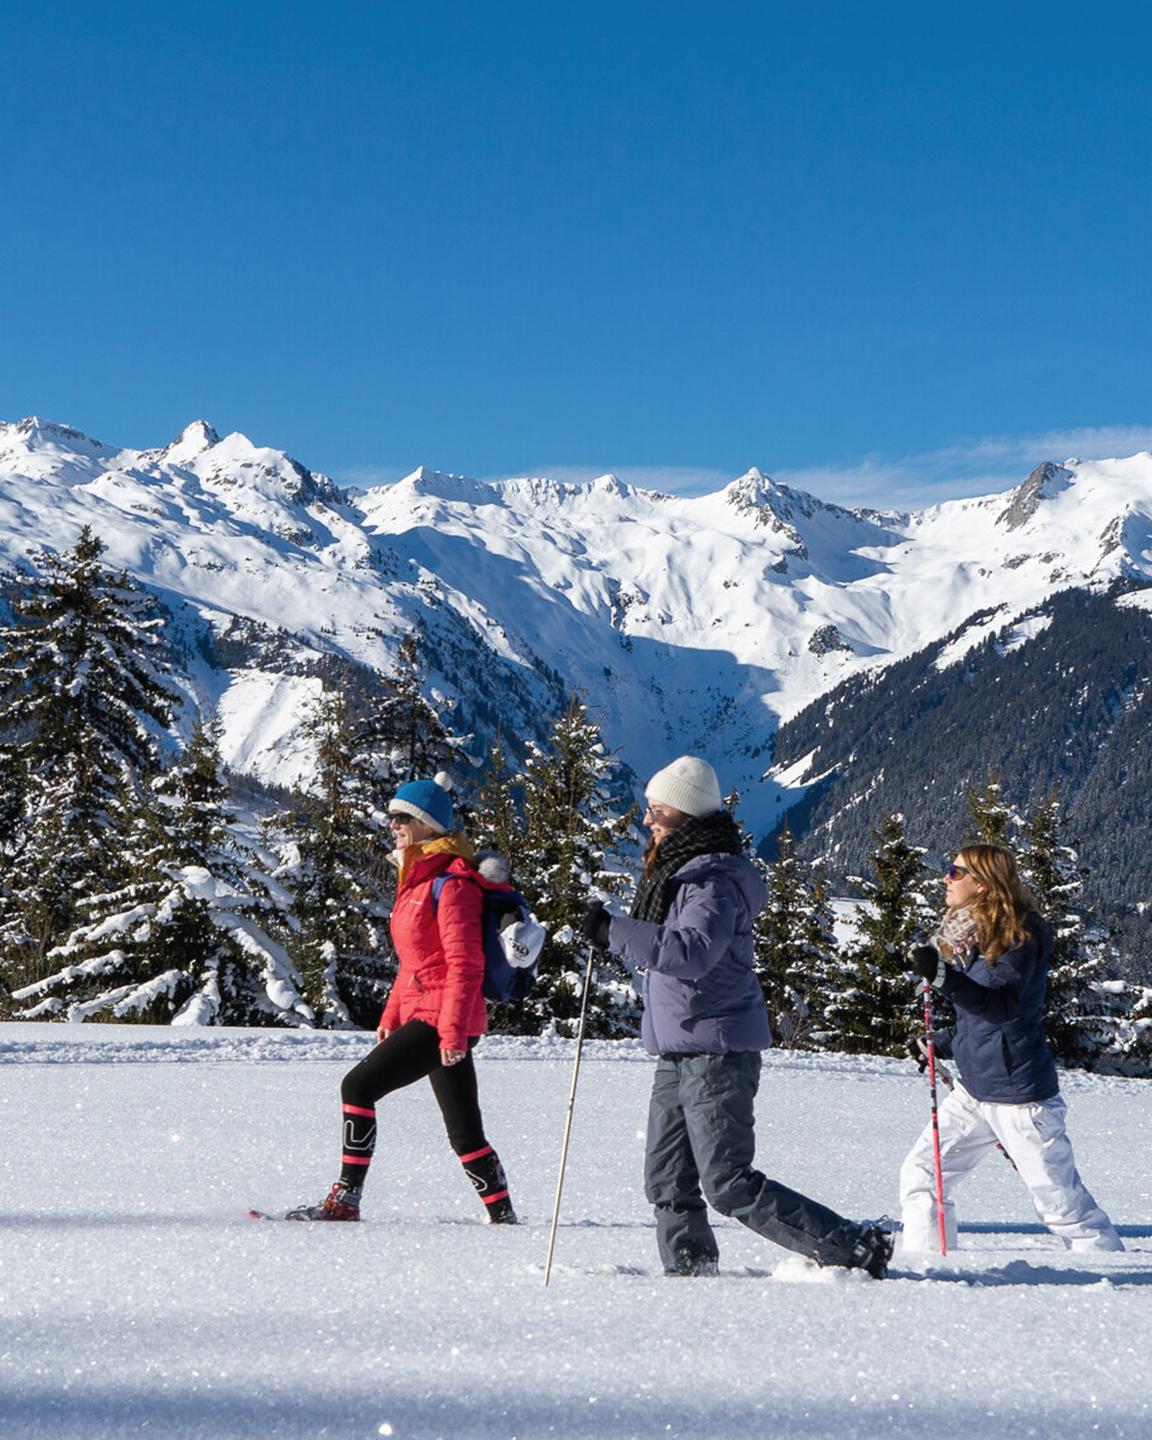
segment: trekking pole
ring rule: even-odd
[[[931,994],[931,986],[926,979],[923,986],[924,1021],[926,1036],[926,1048],[931,1099],[931,1105],[937,1210],[941,1256],[947,1256],[946,1222],[944,1208],[943,1174],[939,1130],[935,1052],[933,1037],[933,1028]]]
[[[595,951],[593,946],[589,945],[579,1016],[576,1045],[558,1177],[554,1202],[544,1279],[545,1288],[549,1283],[559,1220],[562,1194],[584,1036],[586,1012],[592,979]]]

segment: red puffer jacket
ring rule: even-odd
[[[472,865],[443,842],[432,842],[403,872],[389,926],[399,959],[398,973],[381,1018],[381,1025],[390,1031],[413,1019],[426,1021],[437,1029],[442,1049],[466,1051],[469,1038],[484,1034],[487,1027],[487,1009],[482,993],[484,962],[482,939],[482,888],[464,879],[444,885],[437,904],[433,903],[433,881],[444,871],[463,878],[477,875]]]

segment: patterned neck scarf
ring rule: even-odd
[[[962,906],[946,911],[936,936],[937,944],[945,958],[961,968],[966,968],[970,952],[979,942],[979,932],[975,914],[970,906]]]
[[[630,917],[660,923],[666,916],[672,897],[671,881],[678,870],[691,859],[708,854],[743,854],[743,848],[738,827],[727,811],[719,811],[703,817],[693,817],[664,838],[657,850],[653,867],[639,882]]]

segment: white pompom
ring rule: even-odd
[[[447,772],[441,771],[434,776],[434,783],[439,787],[451,794],[454,789],[454,784],[452,778]]]

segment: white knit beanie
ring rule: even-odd
[[[667,805],[693,817],[709,815],[722,809],[722,799],[718,778],[712,766],[702,759],[691,756],[682,756],[654,775],[646,787],[645,796],[647,800]]]

